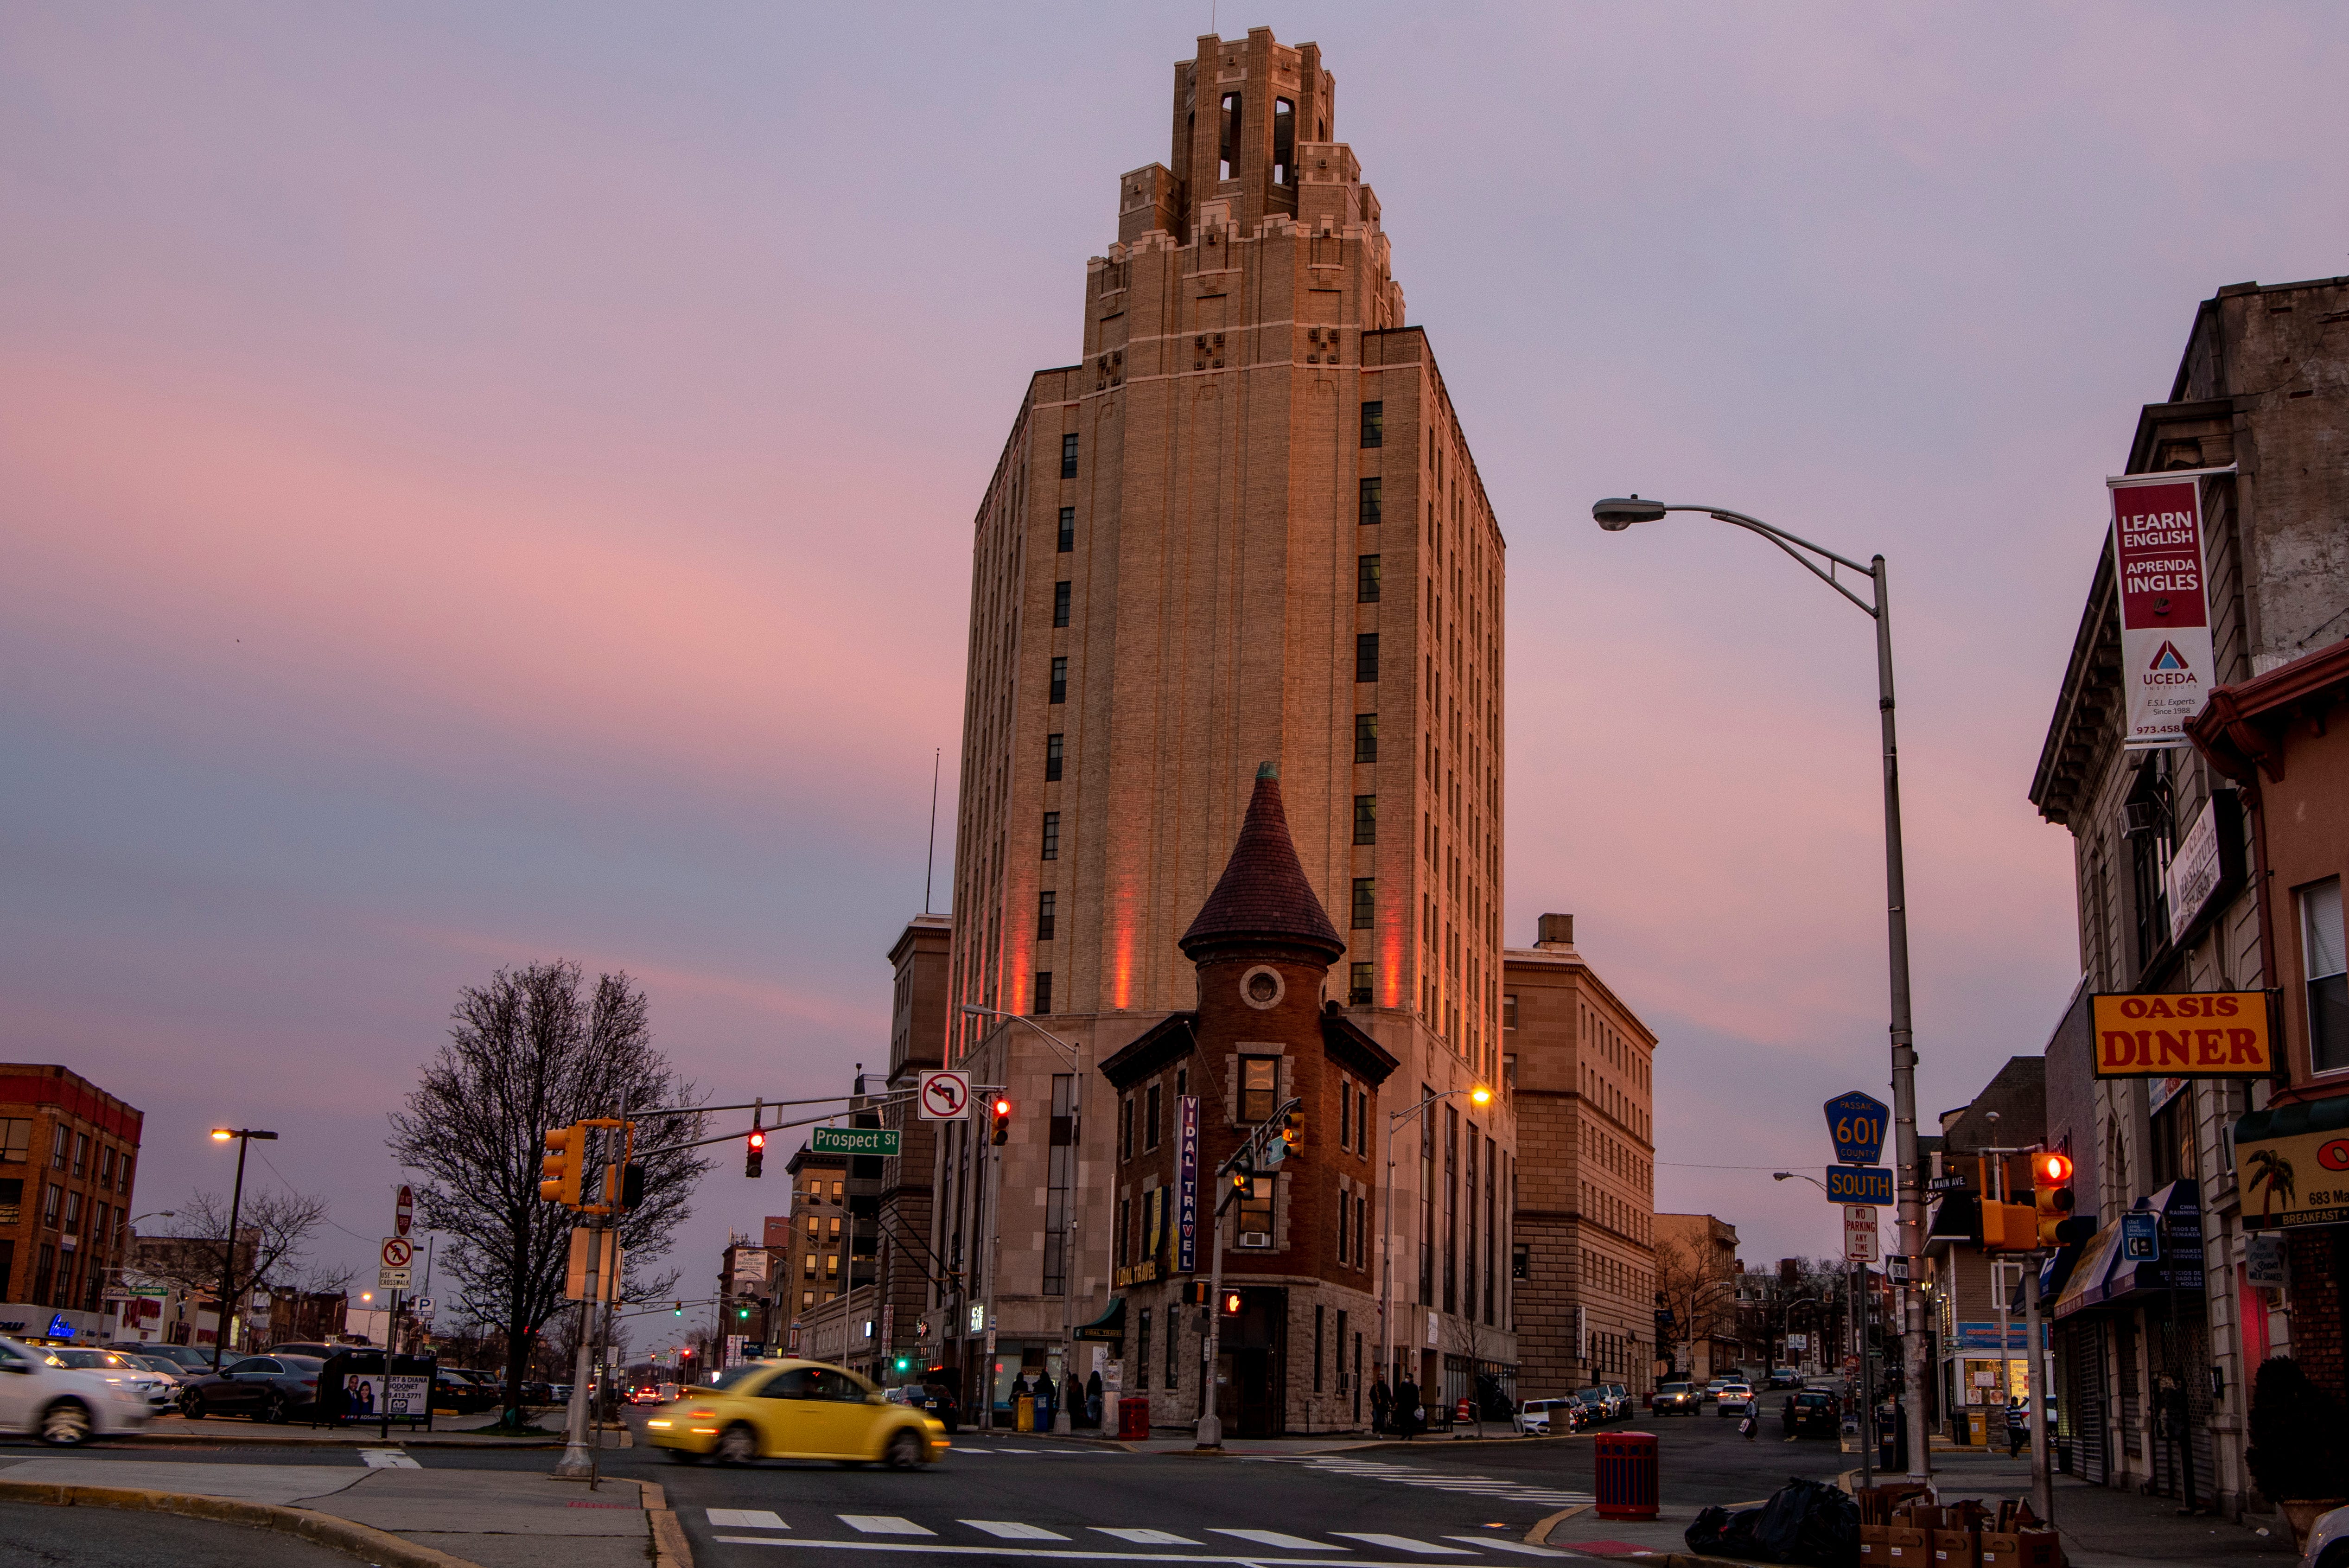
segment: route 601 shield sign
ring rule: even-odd
[[[1873,1166],[1878,1158],[1889,1126],[1890,1107],[1857,1089],[1825,1102],[1825,1113],[1838,1163]]]

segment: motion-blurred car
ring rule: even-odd
[[[53,1446],[72,1448],[96,1436],[140,1432],[153,1413],[144,1395],[126,1382],[112,1381],[96,1373],[50,1364],[44,1351],[0,1336],[0,1429],[34,1435]]]
[[[1791,1394],[1785,1402],[1782,1411],[1782,1427],[1788,1435],[1797,1437],[1808,1435],[1836,1438],[1840,1434],[1839,1401],[1830,1393],[1822,1390],[1804,1389]]]
[[[1700,1413],[1703,1401],[1702,1393],[1694,1385],[1685,1382],[1670,1382],[1660,1385],[1650,1398],[1650,1409],[1656,1414],[1682,1414],[1694,1415]]]
[[[721,1463],[737,1464],[769,1457],[883,1463],[905,1470],[933,1462],[950,1446],[944,1424],[905,1406],[891,1404],[871,1383],[840,1367],[790,1358],[730,1367],[717,1375],[711,1385],[684,1389],[678,1401],[664,1406],[645,1423],[649,1446],[666,1449],[673,1460],[690,1463],[715,1455]]]
[[[1741,1382],[1730,1382],[1723,1386],[1716,1398],[1717,1412],[1724,1417],[1733,1414],[1741,1415],[1751,1413],[1754,1409],[1755,1396],[1751,1385]]]
[[[1708,1381],[1703,1389],[1703,1397],[1706,1403],[1716,1402],[1722,1390],[1732,1380],[1724,1377],[1716,1377]]]
[[[94,1347],[57,1346],[43,1348],[43,1358],[52,1366],[89,1373],[108,1381],[133,1388],[154,1412],[170,1410],[176,1398],[177,1381],[137,1363],[119,1352]]]
[[[323,1360],[315,1357],[290,1355],[260,1355],[241,1358],[216,1374],[205,1373],[184,1385],[181,1394],[181,1412],[191,1420],[215,1415],[240,1414],[263,1422],[283,1423],[315,1405]]]

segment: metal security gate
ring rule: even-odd
[[[2059,1405],[2059,1437],[2069,1443],[2074,1473],[2091,1484],[2105,1485],[2110,1473],[2107,1431],[2108,1412],[2106,1386],[2106,1335],[2102,1321],[2091,1318],[2073,1323],[2067,1329],[2067,1354],[2064,1356],[2064,1384]]]
[[[2179,1449],[2191,1459],[2194,1498],[2206,1507],[2214,1501],[2216,1484],[2215,1449],[2209,1423],[2213,1410],[2209,1386],[2209,1334],[2206,1316],[2189,1310],[2175,1320],[2164,1318],[2157,1325],[2156,1345],[2163,1375],[2157,1394],[2154,1482],[2161,1496],[2177,1498],[2180,1496]]]

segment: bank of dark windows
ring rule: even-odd
[[[1073,1075],[1054,1075],[1051,1081],[1049,1144],[1048,1196],[1042,1293],[1047,1295],[1067,1294],[1068,1287],[1071,1204],[1074,1201],[1077,1149],[1074,1143],[1073,1102],[1076,1082]],[[1049,976],[1040,976],[1040,981],[1049,981]]]
[[[1377,554],[1358,556],[1358,603],[1379,603],[1381,597],[1381,558]]]
[[[1273,1115],[1277,1101],[1278,1057],[1243,1057],[1241,1064],[1240,1120],[1248,1124],[1260,1124]]]
[[[1045,782],[1056,782],[1061,780],[1063,770],[1063,735],[1059,732],[1047,735],[1045,767]]]
[[[1056,860],[1059,855],[1061,814],[1057,812],[1043,813],[1040,857],[1045,860]]]
[[[1382,400],[1364,401],[1361,406],[1361,445],[1364,448],[1378,448],[1382,446],[1383,420]]]
[[[1064,579],[1054,584],[1052,624],[1055,628],[1064,628],[1070,625],[1071,612],[1071,583]]]
[[[1272,1243],[1275,1178],[1268,1176],[1256,1176],[1237,1201],[1237,1225],[1243,1246],[1269,1247]]]
[[[1040,1016],[1052,1013],[1052,975],[1050,971],[1037,971],[1034,976],[1034,1004],[1030,1012]]]
[[[1357,961],[1350,965],[1349,993],[1349,1005],[1371,1005],[1372,1001],[1371,964],[1366,961]]]
[[[1357,713],[1354,725],[1354,760],[1357,763],[1374,763],[1378,760],[1378,734],[1377,713]]]
[[[1057,893],[1047,889],[1039,894],[1038,940],[1050,941],[1055,939]]]
[[[1444,1107],[1444,1172],[1443,1310],[1448,1313],[1458,1310],[1458,1241],[1459,1116],[1455,1108]]]
[[[2312,1071],[2329,1072],[2349,1067],[2349,940],[2344,940],[2344,914],[2341,879],[2334,878],[2302,890],[2300,898]]]
[[[1154,1149],[1160,1144],[1162,1133],[1162,1086],[1154,1082],[1145,1089],[1145,1108],[1143,1132],[1143,1147],[1145,1150]]]
[[[1357,639],[1355,679],[1358,683],[1372,683],[1379,680],[1379,635],[1373,632],[1358,634]]]
[[[1052,703],[1061,703],[1066,701],[1068,661],[1067,657],[1054,657],[1050,662],[1049,701]]]
[[[1062,436],[1060,476],[1064,479],[1077,477],[1080,437],[1075,433],[1067,433]]]
[[[1358,794],[1353,797],[1353,843],[1357,846],[1376,844],[1376,794]]]
[[[1381,522],[1381,480],[1376,476],[1361,479],[1358,517],[1358,524],[1361,526],[1376,525]]]
[[[1423,1114],[1419,1118],[1421,1137],[1420,1167],[1419,1287],[1418,1299],[1421,1305],[1434,1305],[1434,1213],[1435,1173],[1433,1116]],[[1421,1100],[1430,1100],[1435,1097],[1433,1090],[1423,1084]]]
[[[1374,926],[1375,877],[1363,877],[1352,879],[1351,918],[1350,928],[1356,929],[1369,929]]]
[[[1059,509],[1057,545],[1057,553],[1066,553],[1073,551],[1075,507],[1065,506]]]

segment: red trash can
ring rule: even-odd
[[[1596,1510],[1599,1517],[1613,1519],[1652,1519],[1658,1516],[1660,1486],[1656,1436],[1651,1433],[1632,1431],[1600,1434],[1596,1440]]]
[[[1118,1407],[1118,1438],[1123,1440],[1147,1440],[1151,1434],[1149,1402],[1147,1396],[1131,1395],[1120,1397]]]

